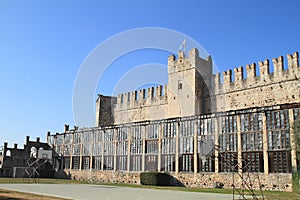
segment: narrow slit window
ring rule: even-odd
[[[179,81],[178,82],[178,90],[181,90],[183,88],[183,84],[181,80]]]

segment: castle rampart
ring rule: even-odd
[[[97,101],[97,127],[80,129],[76,126],[72,131],[67,124],[63,133],[52,134],[48,133],[48,143],[55,151],[60,156],[55,158],[55,168],[63,171],[75,179],[83,179],[98,182],[110,182],[139,183],[139,173],[145,171],[156,171],[167,172],[183,185],[191,187],[215,187],[216,183],[221,183],[226,188],[236,187],[242,190],[245,186],[245,180],[254,180],[250,186],[256,189],[292,191],[292,172],[296,172],[298,163],[294,138],[294,124],[300,122],[300,70],[298,58],[298,52],[287,56],[287,67],[284,67],[284,60],[282,56],[273,59],[247,65],[245,71],[242,66],[213,75],[212,70],[212,61],[210,56],[205,59],[200,58],[197,49],[192,49],[186,58],[184,52],[180,51],[177,60],[174,55],[168,56],[168,85],[152,87],[121,94],[116,97],[99,95]]]
[[[153,119],[158,119],[166,116],[166,104],[168,103],[167,94],[168,92],[167,85],[164,86],[160,85],[159,86],[142,89],[122,94],[119,94],[117,98],[117,102],[114,106],[114,116],[115,124],[119,124],[126,123],[141,121]]]
[[[104,134],[103,139],[104,146],[117,149],[107,154],[102,148],[101,166],[94,166],[104,171],[97,176],[102,181],[106,181],[107,169],[125,173],[138,184],[135,172],[155,170],[168,172],[188,186],[205,187],[200,183],[205,182],[206,186],[211,187],[215,181],[220,181],[229,189],[233,183],[228,178],[228,172],[241,173],[245,170],[251,172],[257,172],[265,189],[271,189],[291,191],[291,172],[297,168],[295,145],[292,141],[293,135],[292,125],[300,114],[300,70],[297,52],[291,55],[287,55],[287,66],[284,67],[284,56],[250,64],[225,71],[221,74],[212,74],[212,61],[210,56],[205,59],[200,58],[197,49],[192,49],[186,58],[184,52],[179,52],[177,60],[174,55],[168,56],[168,86],[153,87],[119,95],[114,106],[114,124],[102,131],[92,130],[97,134]],[[73,159],[70,155],[66,155],[68,163],[66,169],[76,178],[83,178],[85,171],[79,171],[86,158],[74,157],[76,165],[72,167]],[[214,154],[214,159],[202,157],[204,150],[201,146],[204,140],[206,144],[215,145]],[[233,161],[244,168],[227,168],[226,163]],[[121,174],[118,181],[126,182]],[[128,146],[126,151],[122,151],[124,144]],[[111,142],[113,133],[115,142]],[[200,176],[204,179],[198,182],[192,180],[201,180]],[[92,161],[89,168],[93,168]],[[141,148],[137,152],[135,148]]]
[[[298,54],[297,52],[292,55],[287,55],[288,69],[284,70],[283,62],[283,58],[282,56],[272,59],[274,72],[270,74],[270,64],[269,59],[258,63],[259,75],[256,74],[256,64],[246,65],[246,73],[247,77],[244,77],[243,71],[244,73],[243,67],[234,68],[234,80],[233,77],[232,70],[230,70],[223,72],[223,83],[220,82],[220,74],[215,75],[215,90],[217,111],[225,111],[230,110],[243,109],[252,107],[271,106],[279,104],[295,103],[299,101],[299,92],[300,84],[299,82],[300,74],[298,58]]]
[[[145,120],[156,120],[175,117],[190,116],[201,113],[208,110],[203,104],[204,100],[203,101],[204,92],[203,85],[211,85],[212,69],[212,60],[210,56],[205,59],[200,58],[198,50],[195,48],[190,50],[187,58],[182,50],[178,52],[178,58],[176,59],[175,55],[168,56],[168,85],[152,87],[138,90],[121,94],[118,95],[116,103],[114,106],[114,124],[118,124],[142,121]],[[204,80],[207,84],[202,84]]]
[[[99,109],[97,121],[97,126],[127,123],[148,120],[155,120],[167,118],[196,115],[200,114],[250,108],[254,107],[271,106],[298,102],[299,79],[300,75],[298,53],[287,55],[287,69],[284,69],[284,63],[283,56],[272,59],[272,66],[268,59],[261,62],[246,65],[246,69],[242,66],[222,72],[222,79],[220,73],[212,75],[212,59],[210,55],[205,59],[200,58],[198,50],[194,48],[189,51],[186,58],[184,51],[179,51],[176,59],[175,55],[168,56],[168,85],[146,88],[121,94],[116,97],[103,97],[102,108],[97,106]],[[99,124],[100,119],[102,117],[102,124]]]
[[[136,108],[140,108],[140,106],[149,106],[158,105],[166,103],[167,99],[167,85],[161,86],[163,85],[159,85],[159,86],[141,89],[130,92],[119,94],[117,98],[117,102],[114,106],[116,111],[120,110],[124,110]]]

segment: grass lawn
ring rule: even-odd
[[[13,191],[8,190],[0,189],[0,200],[64,200],[61,198],[51,197],[47,196],[35,195],[36,194],[25,193]]]
[[[175,187],[169,187],[137,185],[132,184],[112,183],[92,183],[100,185],[119,186],[123,187],[144,188],[152,189],[169,190],[179,191],[192,192],[203,192],[232,194],[232,189],[221,189],[201,188],[197,188]],[[40,200],[51,200],[62,199],[60,198],[48,197],[42,196],[23,193],[5,190],[0,189],[0,200],[4,199],[17,200],[42,199]],[[300,200],[300,195],[295,193],[290,192],[268,191],[263,191],[265,199],[269,200],[273,199],[282,200]],[[92,184],[85,181],[65,180],[63,179],[39,179],[35,182],[42,184]],[[17,184],[24,183],[22,178],[0,178],[0,184],[6,184],[10,183],[13,184]],[[255,192],[258,195],[262,194],[258,191]],[[34,182],[31,183],[34,184]]]

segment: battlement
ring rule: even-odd
[[[192,68],[196,68],[202,72],[200,73],[204,73],[211,74],[212,72],[212,60],[211,56],[209,56],[204,59],[203,59],[199,56],[199,52],[197,48],[192,48],[188,53],[188,57],[185,56],[185,52],[181,51],[178,52],[178,58],[176,59],[175,55],[170,55],[168,58],[168,70],[169,74],[179,72],[177,71],[187,70]]]
[[[16,143],[15,142],[13,147],[9,147],[7,142],[4,142],[4,146],[3,146],[6,151],[6,149],[13,150],[11,149],[18,150],[24,150],[27,144],[28,145],[30,143],[38,143],[47,144],[45,143],[40,141],[40,137],[36,137],[36,141],[32,141],[30,140],[30,136],[26,136],[26,144],[25,144],[23,149],[19,148],[18,149],[18,144]],[[50,133],[49,134],[50,136]]]
[[[124,109],[140,107],[141,105],[145,106],[149,105],[165,103],[167,99],[167,85],[161,86],[163,85],[159,85],[159,86],[142,89],[129,92],[121,94],[118,95],[116,104],[114,106],[116,109],[121,108],[119,109]]]
[[[216,93],[221,93],[233,91],[235,90],[246,89],[250,87],[261,86],[263,85],[277,83],[283,81],[299,79],[300,75],[299,64],[299,60],[298,51],[293,54],[288,54],[287,57],[288,68],[284,71],[284,63],[283,56],[278,57],[272,59],[273,67],[273,71],[271,74],[270,65],[270,61],[267,59],[258,63],[259,75],[257,75],[256,70],[256,63],[246,65],[246,73],[247,77],[244,77],[244,70],[242,66],[238,67],[239,68],[234,68],[234,79],[233,77],[232,70],[227,70],[222,73],[223,79],[223,84],[221,81],[221,76],[219,73],[215,75],[215,79]]]

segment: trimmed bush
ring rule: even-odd
[[[166,173],[156,172],[142,172],[140,175],[140,183],[143,185],[163,186],[169,186],[170,184],[171,177],[170,175]]]

